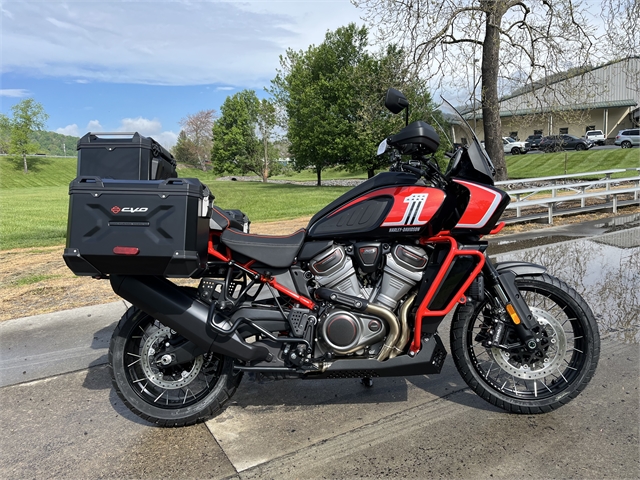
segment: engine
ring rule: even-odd
[[[417,246],[397,244],[391,247],[380,243],[367,242],[345,246],[337,244],[313,258],[309,263],[309,267],[318,285],[344,294],[365,299],[370,303],[384,308],[392,318],[399,302],[421,278],[428,259],[426,252]],[[335,307],[326,310],[319,317],[318,336],[323,346],[322,350],[340,355],[374,353],[380,348],[373,348],[385,339],[389,330],[387,323],[383,318]]]

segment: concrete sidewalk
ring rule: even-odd
[[[129,306],[123,301],[91,306],[11,320],[0,323],[0,387],[31,381],[78,370],[107,363],[107,352],[112,332],[121,317]]]

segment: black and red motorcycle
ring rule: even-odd
[[[379,174],[351,190],[315,214],[306,228],[285,236],[248,235],[234,216],[214,207],[208,220],[206,256],[196,276],[201,278],[199,288],[180,287],[161,275],[140,275],[135,271],[111,272],[110,279],[114,291],[133,305],[119,322],[111,340],[109,355],[114,387],[127,406],[142,418],[163,426],[182,426],[205,420],[220,413],[237,388],[245,371],[280,379],[361,378],[366,386],[376,377],[439,374],[447,354],[437,328],[451,311],[450,346],[456,367],[468,385],[485,400],[508,411],[529,414],[548,412],[576,398],[595,373],[600,349],[597,324],[588,305],[570,286],[547,274],[542,266],[521,262],[492,263],[486,254],[487,243],[482,237],[500,231],[499,219],[509,202],[509,195],[493,186],[494,165],[463,118],[458,118],[468,140],[454,152],[443,175],[432,158],[441,140],[432,126],[418,120],[381,143],[378,153],[391,155],[392,171]],[[384,104],[394,113],[399,113],[409,105],[403,94],[391,88]],[[138,255],[137,247],[116,247],[114,254]],[[139,228],[126,223],[113,221],[113,228]],[[81,261],[77,248],[64,253]]]

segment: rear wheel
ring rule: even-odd
[[[113,386],[125,405],[140,417],[155,424],[168,427],[189,425],[209,419],[222,411],[224,406],[234,393],[241,379],[241,373],[234,375],[232,358],[212,354],[182,357],[179,364],[171,361],[171,355],[161,355],[165,346],[184,343],[182,337],[150,316],[132,306],[121,319],[113,334],[110,344],[109,355]]]
[[[600,345],[597,324],[589,307],[576,292],[558,279],[546,275],[517,277],[516,283],[538,323],[544,355],[536,356],[523,346],[506,349],[488,346],[487,341],[491,337],[496,324],[495,306],[488,299],[476,307],[472,314],[465,314],[465,309],[458,309],[451,328],[451,347],[455,364],[466,383],[480,396],[492,404],[510,412],[528,414],[548,412],[561,406],[577,396],[586,386],[594,374],[599,357]],[[520,341],[514,330],[507,327],[506,345],[517,345]]]
[[[632,148],[632,143],[629,141],[624,141],[621,143],[621,147],[624,148]]]

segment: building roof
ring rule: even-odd
[[[542,114],[550,112],[554,112],[572,110],[590,110],[608,108],[636,106],[639,104],[635,99],[626,99],[624,100],[617,100],[605,102],[584,103],[584,104],[549,107],[545,107],[533,109],[532,108],[512,110],[500,110],[500,117],[523,116],[527,115]],[[474,118],[474,117],[473,112],[468,112],[463,115],[465,119],[469,120]],[[479,110],[475,117],[477,119],[483,119],[482,111]]]

